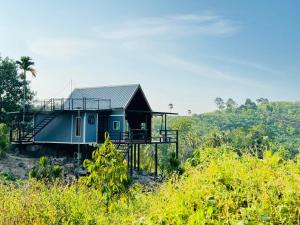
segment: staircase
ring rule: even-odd
[[[117,144],[116,147],[117,151],[121,153],[123,157],[123,159],[126,159],[127,155],[128,157],[129,145],[127,144]]]
[[[33,142],[33,138],[39,133],[49,124],[59,115],[59,112],[52,111],[52,112],[47,115],[44,119],[37,124],[29,131],[24,134],[23,135],[20,139],[20,142],[25,143],[31,143]]]

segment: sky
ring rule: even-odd
[[[300,101],[299,91],[300,81],[300,1],[283,1],[279,0],[269,1],[253,0],[249,1],[231,0],[226,1],[178,0],[125,0],[113,1],[89,0],[85,1],[65,0],[42,1],[38,0],[19,1],[13,0],[0,0],[0,53],[2,57],[17,59],[24,55],[31,56],[38,72],[37,78],[30,78],[32,90],[36,91],[38,99],[67,97],[72,88],[130,84],[140,83],[154,111],[168,111],[168,104],[172,103],[174,107],[173,111],[185,115],[189,109],[195,114],[215,110],[214,98],[219,97],[225,99],[232,98],[241,104],[248,98],[255,100],[261,96],[274,101]]]

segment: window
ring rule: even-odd
[[[113,130],[120,130],[120,121],[113,121]]]
[[[144,130],[146,129],[146,123],[142,122],[144,123],[141,123],[141,129]]]
[[[75,135],[76,137],[80,137],[81,135],[81,118],[80,117],[76,117],[75,124]]]

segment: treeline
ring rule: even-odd
[[[253,154],[257,154],[262,155],[265,150],[272,148],[273,151],[279,151],[283,154],[285,158],[294,158],[299,151],[300,147],[300,102],[271,102],[263,98],[259,99],[255,102],[249,99],[242,105],[237,105],[234,100],[230,99],[226,102],[220,98],[216,98],[216,103],[218,107],[218,111],[185,117],[170,117],[170,128],[180,130],[180,140],[181,158],[183,162],[192,155],[194,149],[200,146],[205,147],[209,146],[214,147],[225,145],[238,152],[249,152]]]
[[[255,102],[248,98],[247,98],[244,104],[239,105],[231,98],[230,98],[226,101],[222,99],[224,98],[218,97],[215,99],[215,103],[220,111],[226,110],[243,109],[257,109],[257,104],[259,104],[268,104],[269,102],[270,101],[266,98],[260,98],[255,101],[258,103],[256,104]]]

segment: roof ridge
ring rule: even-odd
[[[106,88],[121,87],[136,86],[140,86],[140,84],[127,84],[123,85],[115,85],[99,86],[88,87],[74,88],[74,90],[78,89],[76,90],[81,89],[81,90],[84,89],[89,89],[96,88],[94,89],[99,88]]]

